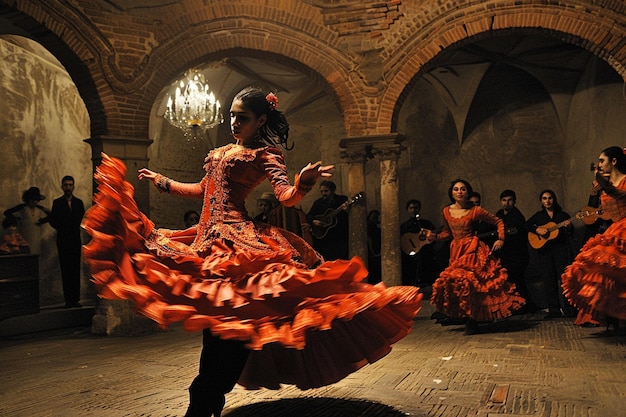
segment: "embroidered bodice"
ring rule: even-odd
[[[444,227],[442,231],[439,235],[439,239],[445,239],[451,235],[453,239],[459,239],[473,236],[472,222],[483,221],[497,226],[497,232],[499,240],[504,240],[504,223],[499,218],[478,206],[473,206],[464,216],[457,218],[451,216],[450,214],[449,207],[445,207],[443,211],[444,217]]]
[[[307,192],[311,190],[314,185],[301,183],[298,174],[293,185],[289,182],[282,153],[279,149],[269,146],[253,149],[233,144],[229,144],[222,147],[211,150],[205,159],[204,168],[206,173],[203,179],[197,183],[182,183],[174,181],[169,181],[169,192],[178,195],[204,199],[203,207],[197,229],[197,236],[203,236],[208,229],[219,223],[233,223],[251,220],[245,205],[245,200],[258,185],[267,178],[271,184],[276,198],[285,206],[289,207],[298,203]]]
[[[605,193],[602,193],[601,198],[601,205],[603,209],[609,213],[613,221],[618,221],[626,217],[626,177],[615,187],[615,191],[609,194]]]

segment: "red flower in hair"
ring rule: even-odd
[[[278,108],[278,98],[274,93],[270,92],[266,97],[266,101],[267,101],[271,110],[274,110]]]

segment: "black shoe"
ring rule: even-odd
[[[529,306],[525,304],[520,308],[512,312],[513,315],[521,315],[532,314],[533,312],[529,307]]]
[[[615,331],[619,330],[619,321],[617,318],[613,317],[608,317],[607,315],[606,319],[607,325],[606,330],[609,331],[610,327],[613,326],[613,328]]]
[[[469,320],[468,319],[465,325],[465,335],[473,335],[478,333],[479,331],[478,323],[474,320]]]
[[[81,304],[76,302],[77,303],[66,303],[64,306],[64,308],[79,308],[83,306]]]
[[[562,313],[559,311],[551,311],[543,317],[545,318],[543,319],[549,319],[562,318],[564,317]]]
[[[600,326],[599,324],[595,323],[585,322],[586,323],[582,323],[580,326],[584,328],[596,328]]]
[[[467,317],[455,318],[451,317],[447,317],[447,318],[439,320],[437,320],[437,323],[442,325],[443,326],[459,325],[463,325],[467,323],[468,322],[468,318]]]
[[[443,319],[448,317],[446,314],[438,311],[435,311],[430,317],[430,319],[437,320]]]

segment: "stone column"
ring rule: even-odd
[[[382,279],[386,286],[391,286],[400,285],[402,281],[400,238],[400,211],[398,195],[399,188],[398,179],[398,159],[403,148],[398,144],[385,145],[374,148],[373,152],[380,160],[381,202],[381,247]]]
[[[349,214],[349,252],[351,256],[358,256],[367,264],[368,259],[367,232],[367,207],[364,201],[357,201],[351,207]],[[352,198],[359,193],[365,191],[365,173],[366,151],[359,149],[348,149],[341,152],[341,157],[348,160],[348,178],[349,198]]]
[[[399,217],[400,213],[398,195],[399,188],[397,170],[398,161],[400,154],[405,148],[400,144],[405,138],[400,134],[392,133],[392,134],[345,138],[340,141],[340,146],[346,149],[346,155],[354,155],[355,159],[362,158],[360,174],[365,185],[364,163],[367,159],[376,157],[380,158],[381,186],[381,232],[382,238],[381,245],[382,280],[388,286],[401,285],[400,221]],[[363,250],[367,257],[367,220],[365,212],[365,218],[362,224],[364,231],[365,246]],[[355,177],[360,176],[355,173]]]
[[[120,159],[127,165],[126,179],[135,187],[135,199],[141,211],[149,215],[149,183],[145,181],[139,182],[137,176],[137,170],[148,165],[147,148],[153,142],[148,139],[106,136],[99,136],[84,140],[92,147],[92,160],[95,168],[101,161],[101,153],[103,152],[112,157]],[[92,319],[92,333],[117,336],[138,335],[155,332],[158,328],[153,321],[136,314],[131,302],[122,300],[111,300],[97,299],[94,317]],[[88,274],[87,267],[83,271]],[[96,191],[94,187],[94,195]]]
[[[118,158],[124,162],[127,168],[127,172],[126,179],[135,187],[135,199],[141,211],[147,215],[149,215],[150,206],[149,195],[150,184],[145,181],[140,182],[137,177],[137,170],[148,166],[147,150],[153,141],[149,139],[131,137],[111,136],[106,136],[102,135],[84,140],[92,147],[92,159],[95,173],[96,166],[101,162],[101,153],[103,152],[112,157]],[[96,191],[94,188],[94,195]]]

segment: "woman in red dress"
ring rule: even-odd
[[[447,194],[453,203],[443,209],[444,225],[442,233],[429,235],[431,240],[451,238],[449,265],[440,275],[433,284],[431,302],[436,306],[438,311],[445,314],[452,319],[466,319],[466,334],[475,334],[478,330],[478,323],[502,319],[512,315],[512,310],[516,310],[524,304],[524,299],[514,292],[515,286],[507,280],[507,273],[498,260],[492,256],[492,252],[500,249],[504,245],[505,232],[502,220],[469,201],[469,196],[473,191],[471,185],[466,180],[458,179],[452,182]],[[478,238],[472,229],[472,224],[479,221],[486,222],[497,226],[497,239],[490,248]]]
[[[613,222],[604,232],[589,239],[580,251],[571,265],[567,267],[562,276],[562,286],[566,297],[579,311],[579,319],[585,318],[597,321],[606,316],[609,322],[617,328],[620,320],[626,320],[626,156],[626,149],[615,146],[604,149],[600,154],[596,174],[596,181],[602,189],[601,200],[601,208],[610,215]]]
[[[263,180],[268,179],[278,200],[285,206],[293,206],[311,189],[318,178],[330,176],[332,167],[309,163],[296,177],[294,186],[290,184],[279,145],[287,148],[288,122],[277,108],[278,98],[254,88],[245,88],[234,98],[230,111],[231,131],[236,142],[210,151],[205,160],[206,176],[198,183],[179,183],[145,168],[139,170],[139,178],[151,180],[160,191],[204,200],[199,223],[194,227],[181,231],[159,229],[139,211],[133,199],[133,188],[124,178],[126,169],[121,162],[105,155],[95,175],[99,191],[83,223],[93,240],[84,247],[84,258],[90,267],[97,290],[102,298],[132,300],[138,311],[164,327],[181,320],[188,331],[204,331],[199,373],[190,386],[190,403],[186,416],[220,416],[226,396],[237,382],[250,389],[262,387],[277,389],[282,383],[294,384],[303,389],[334,383],[365,365],[386,356],[393,344],[408,333],[421,306],[421,296],[415,288],[375,286],[362,282],[368,273],[360,259],[326,262],[301,238],[285,230],[263,223],[254,223],[245,209],[245,199]]]

